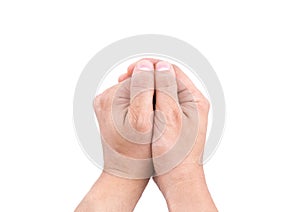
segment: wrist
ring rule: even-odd
[[[104,171],[103,171],[99,179],[101,184],[101,189],[107,188],[103,191],[103,195],[108,196],[111,201],[115,203],[121,200],[124,202],[130,203],[129,205],[135,205],[143,192],[149,180],[150,179],[132,179],[124,178],[112,175]]]
[[[174,169],[167,173],[153,178],[155,182],[163,194],[166,194],[170,188],[171,188],[178,184],[189,184],[192,182],[199,183],[197,182],[205,181],[203,166],[196,163],[184,163],[174,168]]]
[[[206,184],[203,166],[196,163],[186,163],[178,166],[168,173],[160,176],[154,177],[154,180],[158,186],[167,202],[168,207],[170,212],[177,211],[217,211],[209,192]]]
[[[84,198],[77,208],[75,212],[88,211],[126,211],[133,211],[133,210],[145,188],[149,180],[150,179],[128,179],[115,176],[105,172],[104,171],[88,193]]]

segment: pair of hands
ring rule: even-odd
[[[109,173],[122,177],[134,179],[144,179],[152,176],[159,176],[169,172],[178,166],[183,166],[186,164],[200,164],[205,141],[209,108],[209,104],[207,100],[186,75],[176,66],[164,61],[160,61],[152,59],[145,59],[129,66],[127,73],[119,76],[119,84],[108,89],[94,99],[94,107],[100,128],[104,153],[104,170]]]
[[[167,62],[154,59],[143,59],[129,66],[127,72],[120,76],[118,84],[106,90],[94,99],[94,108],[100,128],[104,159],[104,171],[77,208],[75,212],[88,211],[133,211],[151,176],[158,186],[167,202],[168,207],[170,211],[217,211],[206,185],[203,168],[201,164],[206,135],[209,107],[209,102],[195,86],[192,82],[178,67]]]

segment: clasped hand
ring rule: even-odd
[[[142,60],[129,67],[128,72],[120,77],[118,84],[108,89],[94,99],[94,107],[99,124],[102,138],[102,143],[104,154],[104,170],[109,173],[121,177],[135,179],[142,179],[161,175],[167,173],[179,165],[189,163],[200,164],[206,133],[209,104],[207,100],[186,75],[177,67],[165,61],[147,60]]]
[[[161,191],[166,200],[169,211],[217,211],[206,185],[202,163],[202,157],[206,135],[209,107],[209,102],[196,87],[192,82],[178,67],[167,62],[153,59],[144,59],[129,66],[127,72],[120,76],[118,84],[106,90],[94,99],[94,108],[99,125],[104,157],[104,168],[102,174],[77,208],[75,212],[112,211],[132,211],[140,198],[151,176]]]

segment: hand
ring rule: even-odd
[[[153,106],[154,82],[153,63],[146,61],[141,61],[131,66],[131,73],[132,77],[125,79],[120,83],[108,89],[94,99],[94,108],[101,132],[104,157],[104,170],[99,178],[75,210],[77,212],[110,211],[133,211],[136,204],[148,182],[149,178],[153,173],[153,168],[151,156],[151,141],[153,121]]]
[[[102,143],[104,155],[104,171],[120,177],[135,179],[144,179],[152,176],[153,170],[151,155],[151,146],[153,119],[153,109],[154,81],[154,67],[152,62],[145,60],[137,62],[132,70],[132,77],[128,78],[120,83],[108,89],[94,99],[94,107],[100,128],[102,139]]]

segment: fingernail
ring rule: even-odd
[[[171,64],[165,61],[161,61],[157,63],[156,66],[156,71],[167,71],[171,69]]]
[[[139,70],[146,71],[152,71],[154,70],[154,66],[153,63],[147,60],[143,60],[141,61],[140,61],[137,63],[135,68]]]
[[[120,75],[118,79],[119,82],[123,81],[127,76],[127,73],[124,73]]]

